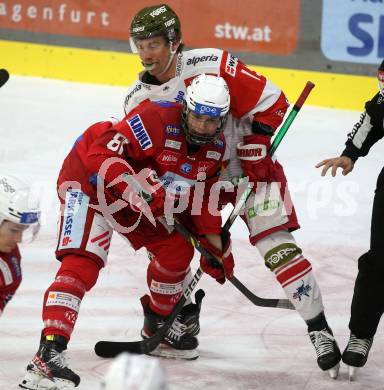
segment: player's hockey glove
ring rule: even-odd
[[[231,250],[231,246],[230,233],[223,231],[221,235],[222,245],[222,250],[218,249],[209,242],[205,236],[200,239],[202,246],[218,259],[219,263],[214,264],[213,262],[202,255],[200,259],[200,264],[203,271],[208,274],[215,279],[219,283],[223,285],[227,277],[229,279],[233,277],[234,263],[234,259]]]
[[[252,134],[254,135],[248,135],[244,137],[244,142],[242,142],[237,145],[237,153],[244,175],[249,177],[249,181],[255,184],[252,189],[255,189],[258,182],[272,182],[275,180],[274,176],[275,164],[268,152],[271,145],[271,137],[268,135]]]

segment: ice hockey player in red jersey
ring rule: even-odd
[[[22,279],[21,257],[18,244],[22,242],[29,242],[35,238],[40,228],[40,213],[38,199],[31,196],[31,191],[30,186],[21,180],[11,175],[0,174],[0,317],[3,312],[8,302],[12,299],[21,283]]]
[[[328,370],[331,377],[336,378],[341,354],[325,316],[321,293],[309,261],[302,253],[291,232],[299,227],[295,211],[290,198],[284,170],[275,157],[271,158],[267,153],[273,133],[281,123],[288,107],[288,103],[283,92],[264,76],[250,69],[240,60],[228,52],[213,48],[196,49],[183,51],[180,20],[175,12],[166,3],[142,8],[133,18],[130,29],[132,49],[138,53],[145,69],[139,76],[138,80],[129,88],[125,101],[125,113],[145,99],[164,99],[174,101],[182,101],[187,87],[196,76],[202,73],[219,75],[225,79],[229,87],[231,98],[230,114],[224,130],[225,137],[229,148],[230,163],[219,179],[233,182],[242,175],[248,176],[255,185],[253,195],[249,198],[243,218],[246,222],[250,233],[250,240],[264,259],[267,267],[271,270],[300,315],[306,323],[311,342],[315,348],[318,365],[323,370]],[[227,192],[221,197],[221,204],[235,203],[237,191]]]
[[[212,268],[205,258],[201,258],[201,265],[204,271],[221,282],[233,275],[234,262],[230,249],[230,238],[226,236],[221,239],[221,217],[210,213],[207,195],[215,182],[226,159],[226,145],[222,130],[228,114],[230,101],[228,88],[222,77],[201,75],[189,86],[183,106],[173,102],[143,102],[118,123],[99,122],[91,126],[79,137],[63,164],[58,181],[58,192],[62,207],[60,227],[56,256],[62,263],[54,281],[45,293],[43,307],[44,326],[38,351],[28,366],[20,387],[33,390],[43,388],[72,388],[78,386],[81,378],[66,365],[63,354],[75,325],[83,296],[96,283],[100,270],[106,263],[111,236],[114,229],[126,237],[135,249],[145,247],[152,255],[147,271],[147,283],[151,294],[141,298],[144,314],[143,338],[152,335],[167,318],[182,295],[184,279],[188,273],[194,250],[177,231],[169,231],[157,218],[174,213],[178,219],[201,238],[223,264],[223,269]],[[186,305],[166,335],[163,342],[153,353],[160,356],[187,359],[197,359],[197,328],[189,329],[190,309]],[[193,193],[194,187],[201,197],[198,213],[191,211],[197,195]],[[185,209],[178,209],[184,203]]]

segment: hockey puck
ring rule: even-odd
[[[9,72],[5,69],[0,69],[0,87],[1,87],[8,81],[9,77]]]

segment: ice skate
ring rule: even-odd
[[[331,330],[328,326],[322,330],[309,332],[310,339],[315,348],[317,359],[318,366],[324,371],[328,371],[329,376],[333,379],[337,378],[339,370],[339,363],[341,359],[341,353]]]
[[[172,326],[167,333],[160,345],[150,353],[150,355],[168,358],[191,360],[197,359],[200,356],[197,350],[198,342],[197,338],[187,332],[187,326],[182,321],[183,319],[181,313],[175,320]],[[141,298],[144,312],[144,325],[140,335],[144,338],[147,338],[153,335],[157,329],[161,327],[168,318],[164,317],[152,311],[149,306],[149,296],[146,295]]]
[[[351,332],[348,343],[343,353],[342,358],[343,362],[348,366],[349,372],[349,380],[353,382],[356,378],[356,375],[359,368],[364,366],[367,361],[369,352],[371,348],[373,341],[373,337],[369,338],[362,339],[358,338]]]
[[[65,338],[61,336],[48,336],[47,338],[43,338],[38,351],[30,363],[27,367],[27,372],[19,385],[20,388],[31,390],[68,390],[73,389],[79,385],[80,381],[80,377],[71,370],[68,367],[65,360],[64,352],[67,342]]]
[[[321,370],[326,371],[332,379],[336,379],[338,375],[341,357],[341,354],[339,348],[331,330],[326,321],[324,313],[320,313],[317,317],[312,320],[307,321],[310,339],[315,349],[317,357],[317,363]]]

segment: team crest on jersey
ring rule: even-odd
[[[181,128],[179,126],[173,125],[167,125],[166,128],[166,134],[169,135],[180,135],[181,131]]]
[[[231,54],[227,56],[227,58],[225,67],[225,71],[230,75],[233,77],[236,75],[236,71],[238,63],[238,59],[232,55]]]
[[[131,129],[133,134],[139,143],[142,150],[146,150],[151,147],[153,146],[151,139],[143,123],[139,114],[137,114],[132,117],[126,120],[127,123]]]
[[[192,170],[192,165],[188,163],[185,163],[181,165],[180,170],[182,172],[186,174],[189,174]]]
[[[175,152],[166,150],[162,152],[156,159],[160,164],[165,165],[176,165],[180,156],[180,153]]]
[[[181,143],[182,142],[169,139],[166,139],[165,143],[165,147],[169,147],[170,148],[179,150],[181,147]]]
[[[221,156],[221,153],[214,151],[207,151],[206,156],[208,158],[214,159],[216,160],[220,160]]]
[[[224,146],[224,141],[220,139],[216,139],[214,142],[214,145],[220,148],[223,148]]]

